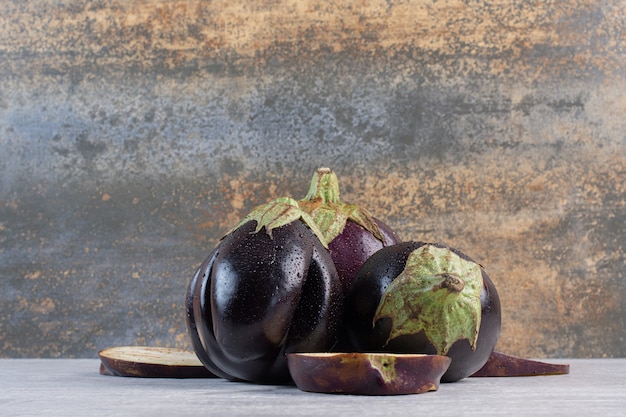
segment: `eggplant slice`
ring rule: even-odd
[[[569,364],[555,364],[522,358],[494,351],[490,356],[486,364],[478,371],[471,376],[474,377],[508,377],[529,376],[552,375],[560,375],[569,373]]]
[[[412,354],[354,353],[292,353],[287,355],[288,363],[291,374],[296,385],[301,391],[337,394],[368,395],[392,395],[417,394],[437,390],[442,376],[450,365],[451,359],[445,356]]]
[[[209,378],[217,377],[204,367],[194,352],[175,348],[140,346],[119,346],[101,350],[98,354],[101,361],[99,374],[106,375],[128,377],[163,378]]]

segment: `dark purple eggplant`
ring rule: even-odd
[[[329,248],[343,286],[344,294],[347,293],[359,269],[368,258],[383,247],[401,242],[391,228],[380,220],[374,217],[365,209],[356,205],[345,203],[340,199],[339,182],[336,174],[328,168],[319,168],[313,176],[307,195],[302,199],[298,201],[299,207],[310,215],[320,229]]]
[[[336,342],[338,330],[343,314],[343,293],[337,272],[329,252],[316,226],[307,214],[298,209],[296,200],[282,198],[254,210],[232,231],[225,236],[197,270],[188,288],[187,301],[187,323],[193,346],[199,359],[212,373],[227,379],[271,384],[291,383],[286,357],[287,352],[321,352],[330,350]]]
[[[345,322],[350,342],[357,351],[366,352],[414,353],[446,355],[452,359],[451,365],[442,378],[442,382],[453,382],[474,374],[486,363],[494,349],[500,333],[501,321],[500,301],[494,284],[481,266],[459,250],[442,245],[422,242],[403,242],[380,250],[370,257],[359,271],[346,299]]]

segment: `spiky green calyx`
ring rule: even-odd
[[[312,179],[310,187],[305,197],[298,201],[300,208],[310,214],[322,233],[326,242],[329,243],[343,231],[347,221],[351,221],[359,225],[368,231],[380,241],[384,241],[382,234],[369,213],[364,209],[356,205],[345,203],[340,200],[339,183],[337,175],[329,168],[322,167],[317,170]]]
[[[445,355],[456,340],[467,339],[472,349],[475,349],[481,318],[481,307],[480,296],[483,285],[481,268],[477,263],[463,259],[449,249],[427,244],[415,250],[409,255],[405,268],[397,278],[393,280],[384,292],[373,319],[373,326],[379,319],[388,318],[393,322],[387,342],[399,336],[416,334],[422,331],[435,348],[438,354]]]
[[[263,228],[271,238],[273,229],[283,226],[298,220],[303,221],[314,233],[323,245],[327,248],[327,243],[322,232],[311,216],[300,208],[298,202],[292,198],[288,197],[280,197],[268,203],[260,205],[255,208],[237,224],[233,230],[238,228],[249,221],[256,221],[256,228],[254,233],[259,233]]]

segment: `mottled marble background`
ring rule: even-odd
[[[293,1],[19,0],[0,3],[0,357],[95,357],[97,350],[122,343],[188,347],[184,309],[185,290],[193,272],[220,237],[251,208],[279,196],[304,197],[315,168],[328,165],[339,174],[343,200],[362,205],[391,225],[403,239],[437,241],[457,247],[483,264],[499,289],[504,311],[500,351],[533,357],[609,357],[626,355],[626,1],[557,0]]]

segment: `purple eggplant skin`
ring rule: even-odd
[[[336,342],[338,330],[343,314],[343,294],[337,272],[329,252],[311,230],[300,219],[271,230],[271,236],[263,229],[255,233],[256,221],[252,220],[242,225],[226,236],[200,266],[189,284],[187,295],[187,324],[193,347],[197,355],[206,368],[224,379],[265,384],[292,384],[287,365],[286,354],[294,352],[320,352],[330,350]]]
[[[424,242],[409,241],[383,248],[368,259],[360,270],[346,298],[345,325],[349,342],[359,352],[383,352],[436,354],[436,349],[426,338],[422,330],[419,334],[399,336],[387,342],[392,322],[388,319],[380,319],[372,326],[372,322],[378,305],[384,292],[389,285],[404,269],[409,255],[415,250],[428,243]],[[480,295],[481,309],[481,319],[475,351],[471,348],[468,339],[457,340],[450,348],[447,354],[453,361],[441,380],[443,382],[453,382],[470,376],[479,370],[486,363],[494,349],[500,334],[501,322],[501,308],[498,294],[493,283],[482,267],[483,288]],[[435,243],[434,246],[450,249],[462,258],[470,261],[474,261],[459,250]]]
[[[372,217],[372,221],[376,224],[383,239],[382,241],[363,227],[354,222],[348,220],[342,232],[328,244],[331,255],[339,275],[343,290],[344,295],[347,295],[355,279],[358,272],[368,258],[384,247],[399,243],[401,242],[400,238],[395,234],[391,228],[381,221]],[[338,342],[333,350],[337,352],[352,352],[356,349],[351,343],[348,337],[348,332],[344,323],[340,333]]]
[[[347,221],[345,226],[342,232],[330,242],[328,246],[334,263],[337,269],[343,288],[345,295],[349,290],[357,273],[367,259],[376,252],[384,247],[402,242],[400,238],[393,232],[391,228],[381,221],[375,218],[371,218],[376,224],[383,238],[382,241],[361,226],[351,221]]]

